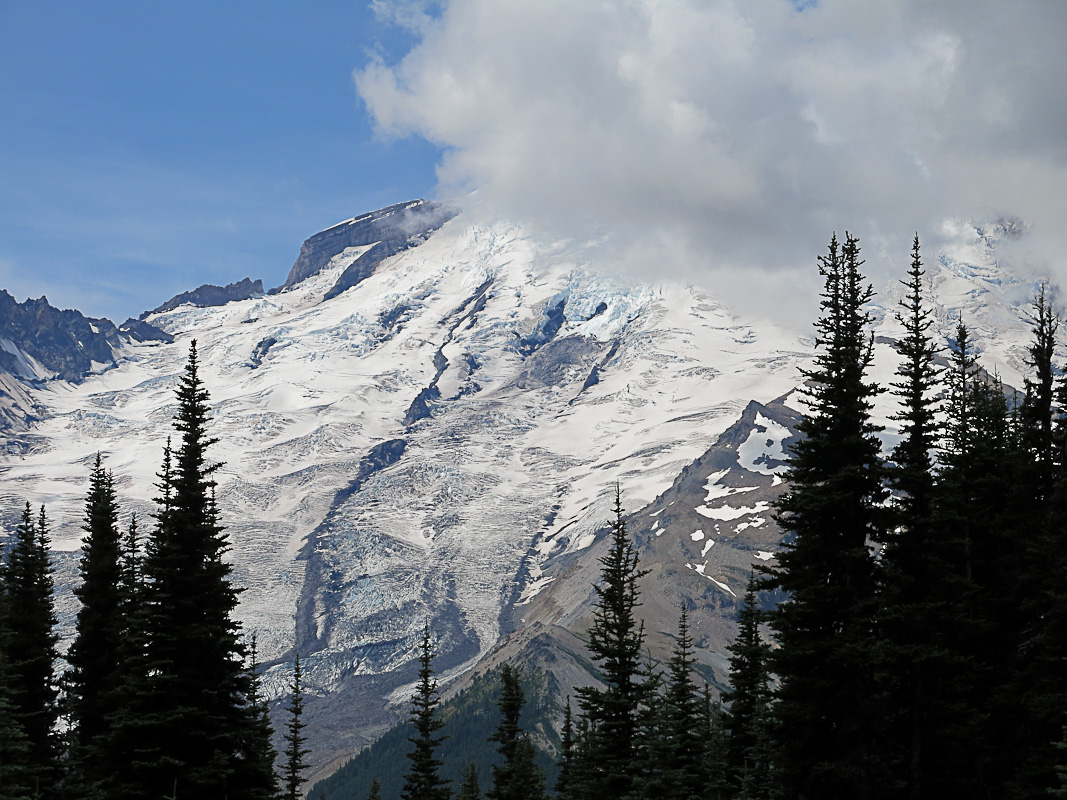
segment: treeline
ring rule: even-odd
[[[305,756],[299,659],[293,679],[280,787],[268,708],[260,688],[255,640],[246,641],[234,616],[240,590],[231,584],[227,537],[219,522],[213,474],[220,464],[207,461],[207,449],[217,441],[208,434],[208,395],[199,376],[195,341],[177,390],[178,409],[173,423],[181,442],[175,450],[168,439],[158,480],[154,525],[143,535],[135,517],[122,532],[113,477],[98,455],[90,473],[80,565],[81,583],[74,591],[80,602],[75,636],[65,656],[66,669],[59,677],[48,520],[43,506],[36,516],[27,503],[0,571],[0,800],[133,800],[190,798],[267,800],[300,797]]]
[[[729,662],[730,687],[719,700],[695,679],[688,611],[682,607],[672,654],[662,665],[649,657],[638,612],[641,571],[618,496],[587,643],[603,687],[580,688],[563,711],[557,778],[550,787],[534,761],[535,741],[519,724],[525,699],[517,670],[502,669],[498,725],[487,743],[498,754],[484,790],[473,767],[457,787],[441,776],[441,722],[430,629],[423,629],[403,800],[537,800],[553,794],[566,800],[845,800],[1067,797],[1067,385],[1053,361],[1059,322],[1045,287],[1035,297],[1026,384],[1009,398],[998,378],[980,367],[964,319],[959,322],[944,361],[933,334],[917,237],[898,317],[905,330],[896,380],[885,388],[868,379],[874,343],[858,240],[847,235],[818,260],[824,283],[813,366],[804,374],[808,406],[776,516],[787,537],[776,563],[749,581]],[[0,798],[273,798],[279,795],[269,721],[254,656],[233,617],[239,591],[231,584],[207,451],[207,394],[198,376],[195,344],[178,390],[180,447],[165,447],[153,527],[142,537],[135,520],[120,536],[113,481],[98,459],[89,478],[77,633],[58,683],[47,517],[27,506],[0,572]],[[299,662],[293,680],[281,787],[287,799],[299,797],[305,750]],[[884,391],[897,398],[898,444],[885,454],[871,407]],[[761,613],[757,593],[771,589],[786,598],[774,610]]]
[[[603,564],[588,645],[605,688],[582,688],[564,711],[555,795],[566,800],[845,800],[1067,797],[1067,412],[1067,382],[1053,364],[1058,321],[1044,285],[1034,299],[1026,385],[1009,397],[998,377],[980,368],[965,320],[959,321],[945,359],[934,338],[917,236],[898,318],[904,329],[896,380],[885,388],[867,378],[873,360],[872,289],[862,276],[859,241],[848,234],[842,244],[834,237],[818,265],[824,281],[814,364],[804,375],[809,410],[790,458],[787,493],[778,501],[776,519],[786,535],[777,563],[751,579],[739,613],[737,638],[730,648],[729,686],[720,703],[693,681],[692,643],[684,607],[670,660],[660,665],[645,653],[637,587],[642,572],[617,499],[610,549]],[[402,799],[482,798],[475,780],[451,788],[440,777],[433,749],[440,741],[427,630],[412,714],[414,729]],[[529,762],[529,735],[516,730],[502,698],[497,742],[501,763],[485,796],[491,800],[540,800],[550,793]],[[871,407],[883,391],[897,398],[898,444],[885,455]],[[773,611],[761,612],[757,594],[772,589],[786,597]]]

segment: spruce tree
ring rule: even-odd
[[[906,333],[896,348],[902,359],[892,389],[899,402],[900,441],[893,451],[889,475],[894,490],[892,526],[886,534],[881,560],[884,574],[879,596],[878,643],[873,657],[881,690],[878,718],[887,773],[883,779],[882,794],[919,800],[924,797],[941,797],[955,779],[949,777],[960,765],[952,755],[955,725],[953,673],[960,668],[959,657],[948,645],[957,628],[956,609],[963,586],[951,567],[958,544],[947,527],[935,523],[932,512],[935,493],[934,456],[940,433],[936,419],[940,372],[933,362],[938,351],[929,332],[933,322],[924,304],[922,260],[916,235],[906,296],[897,315]]]
[[[952,347],[948,376],[947,433],[940,452],[933,520],[934,528],[949,538],[948,564],[939,585],[952,592],[944,598],[946,625],[939,644],[949,652],[940,686],[944,690],[937,700],[937,735],[929,737],[923,793],[935,798],[940,790],[957,792],[964,796],[981,796],[985,792],[1000,794],[1013,757],[1010,753],[1016,710],[1003,693],[1018,644],[1018,618],[1012,582],[1018,557],[1011,524],[1014,491],[1011,479],[1019,460],[1019,442],[1012,432],[1002,385],[978,368],[967,326],[960,320]]]
[[[368,793],[367,800],[382,800],[379,781],[376,778],[372,780]],[[481,800],[479,795],[475,795],[474,800]],[[476,781],[476,774],[475,779]]]
[[[709,685],[705,683],[702,695],[700,721],[701,738],[703,743],[701,750],[701,757],[704,788],[701,796],[703,800],[733,800],[735,792],[730,779],[728,741],[721,704],[714,699]]]
[[[207,452],[217,440],[209,435],[208,393],[199,374],[199,363],[195,340],[177,390],[178,410],[173,423],[181,438],[176,452],[166,447],[154,524],[140,564],[142,579],[131,630],[134,643],[121,707],[116,709],[112,738],[114,755],[125,760],[126,769],[111,778],[107,795],[118,800],[161,796],[170,792],[212,800],[237,800],[245,795],[236,777],[246,756],[241,750],[251,711],[247,702],[249,679],[244,664],[245,651],[234,616],[239,591],[230,580],[231,568],[223,558],[229,546],[213,500],[215,482],[212,476],[221,464],[209,462]]]
[[[303,733],[306,724],[302,719],[304,700],[301,670],[299,654],[296,655],[294,666],[293,680],[290,685],[290,702],[288,708],[288,720],[284,737],[286,744],[283,754],[284,759],[283,772],[283,799],[288,800],[298,800],[301,796],[300,788],[305,781],[303,774],[306,768],[305,757],[311,752],[305,748],[306,738]]]
[[[565,706],[563,726],[560,734],[561,744],[558,765],[557,781],[554,788],[557,796],[561,800],[573,800],[574,796],[572,789],[575,756],[575,734],[570,697],[568,695]]]
[[[412,699],[410,718],[416,734],[408,739],[414,747],[409,752],[410,767],[404,778],[401,800],[450,800],[449,781],[440,778],[439,771],[444,763],[434,755],[436,749],[445,737],[435,735],[444,724],[436,712],[439,701],[436,680],[433,676],[432,665],[433,653],[428,622],[424,628],[420,645],[418,680]]]
[[[274,770],[276,754],[272,739],[273,733],[267,700],[262,694],[259,670],[257,637],[253,634],[249,648],[249,663],[248,667],[249,687],[247,698],[248,722],[243,730],[245,740],[241,750],[243,757],[239,765],[237,778],[242,786],[246,796],[265,800],[272,800],[278,796],[277,780]]]
[[[1018,508],[1010,521],[1020,544],[1020,563],[1014,580],[1021,621],[1014,675],[1005,701],[1018,704],[1012,758],[1016,765],[1004,797],[1022,798],[1036,795],[1056,785],[1055,766],[1058,756],[1051,742],[1059,736],[1067,705],[1067,677],[1064,672],[1067,656],[1067,557],[1064,553],[1067,520],[1061,455],[1056,441],[1063,429],[1054,419],[1057,396],[1053,358],[1059,320],[1053,312],[1047,286],[1042,283],[1034,300],[1032,339],[1027,362],[1033,377],[1027,376],[1025,397],[1019,415],[1025,456],[1014,484],[1018,495]]]
[[[616,486],[614,514],[609,552],[599,560],[602,566],[600,580],[594,587],[597,597],[588,644],[593,659],[599,666],[605,688],[583,687],[578,689],[579,706],[588,726],[587,752],[581,760],[582,768],[576,780],[580,797],[593,793],[622,798],[630,792],[635,774],[633,746],[638,714],[643,692],[641,682],[641,655],[644,638],[643,624],[636,619],[635,612],[639,604],[637,582],[645,573],[638,568],[638,556],[627,531],[622,509],[620,488]]]
[[[502,718],[489,741],[495,743],[504,763],[492,766],[492,786],[487,794],[488,800],[542,800],[545,796],[542,774],[534,763],[535,749],[529,738],[520,728],[520,720],[525,700],[518,671],[505,663],[501,669],[501,695],[498,707]]]
[[[7,597],[0,582],[0,800],[29,800],[32,785],[29,741],[18,717],[13,694],[12,678],[7,661],[7,654],[11,645],[8,624]]]
[[[667,744],[663,767],[668,780],[668,788],[663,800],[690,800],[699,796],[704,780],[700,755],[703,744],[700,735],[700,704],[697,688],[692,679],[694,667],[693,640],[689,632],[687,609],[683,603],[680,614],[677,635],[671,657],[668,662],[663,706],[664,712],[664,737]]]
[[[90,474],[90,483],[85,508],[84,537],[80,564],[81,584],[73,591],[82,604],[77,617],[77,634],[66,656],[70,668],[66,674],[67,702],[73,725],[74,767],[79,779],[93,785],[103,778],[99,771],[108,766],[107,750],[110,737],[109,717],[121,679],[121,654],[123,627],[121,564],[121,544],[118,523],[118,508],[112,475],[105,470],[99,453]]]
[[[639,675],[641,701],[638,708],[631,747],[632,771],[632,784],[627,800],[649,797],[658,797],[669,791],[673,777],[669,770],[673,742],[669,734],[669,726],[661,665],[648,651]]]
[[[768,667],[770,648],[763,640],[759,629],[763,616],[759,608],[757,597],[758,586],[754,575],[751,575],[738,615],[738,632],[734,642],[727,647],[730,652],[729,675],[730,687],[722,696],[728,707],[724,722],[728,737],[728,757],[731,779],[736,787],[747,785],[746,794],[753,798],[762,797],[770,785],[771,765],[767,756],[769,751],[770,693]]]
[[[58,719],[57,688],[53,672],[58,638],[55,629],[56,621],[53,603],[53,569],[50,562],[48,525],[43,505],[35,522],[28,502],[15,533],[15,542],[0,573],[8,620],[5,653],[13,711],[12,718],[22,729],[28,743],[27,778],[43,798],[56,796],[60,774],[55,727]]]
[[[780,647],[772,655],[772,671],[780,677],[775,713],[779,721],[780,767],[786,797],[868,800],[880,778],[874,765],[879,752],[873,737],[873,705],[875,690],[869,664],[876,570],[870,542],[884,538],[884,467],[880,457],[879,427],[871,421],[872,402],[879,389],[866,379],[873,348],[869,313],[863,308],[874,294],[861,275],[858,240],[847,234],[843,246],[834,237],[818,266],[825,282],[821,303],[822,315],[815,325],[817,350],[813,368],[805,372],[810,413],[798,426],[804,437],[793,446],[787,478],[791,488],[777,503],[777,521],[792,539],[782,548],[767,585],[781,589],[787,597],[769,619]]]

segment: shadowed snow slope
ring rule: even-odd
[[[117,366],[78,384],[56,381],[28,388],[40,418],[21,441],[22,455],[3,457],[5,522],[11,523],[23,498],[49,504],[56,550],[76,550],[89,465],[99,451],[114,472],[126,512],[150,513],[154,479],[175,408],[174,391],[192,339],[197,338],[214,415],[220,507],[230,535],[236,580],[245,587],[239,612],[246,631],[257,631],[270,694],[284,693],[292,654],[300,651],[311,701],[308,731],[320,771],[382,731],[406,701],[419,630],[429,620],[446,677],[467,671],[511,632],[533,622],[580,631],[588,624],[590,588],[616,481],[623,491],[647,567],[649,631],[663,642],[683,598],[703,611],[691,615],[710,676],[722,678],[735,604],[752,563],[771,559],[780,536],[770,517],[799,404],[789,402],[811,355],[811,340],[776,327],[742,321],[697,287],[637,285],[595,273],[582,246],[541,244],[511,225],[478,226],[429,205],[432,215],[414,226],[410,214],[370,215],[334,227],[374,219],[373,242],[334,234],[310,238],[289,282],[277,292],[204,308],[185,305],[149,316],[148,322],[174,336],[174,342],[127,343],[117,351]],[[1028,325],[1017,304],[1033,287],[988,280],[999,269],[980,238],[971,238],[972,264],[945,256],[931,267],[932,284],[947,300],[938,322],[947,334],[960,307],[997,358],[1007,382],[1017,381]],[[876,378],[887,383],[897,363],[888,342],[899,330],[890,313],[877,309],[881,340]],[[360,260],[388,239],[390,256]],[[68,634],[74,606],[67,597],[61,605]],[[344,288],[360,263],[358,282]]]

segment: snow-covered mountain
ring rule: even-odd
[[[112,358],[75,379],[14,380],[35,412],[28,431],[14,431],[2,460],[4,521],[12,523],[23,500],[48,503],[63,581],[72,581],[89,465],[99,451],[116,477],[125,510],[146,518],[175,403],[173,393],[192,339],[197,339],[214,412],[220,507],[231,538],[236,579],[245,587],[239,614],[268,662],[267,688],[279,696],[288,682],[288,660],[298,651],[305,667],[314,758],[324,768],[382,731],[403,710],[418,633],[428,620],[438,640],[438,667],[449,677],[461,676],[499,648],[521,651],[533,630],[560,633],[557,666],[571,683],[581,671],[571,632],[584,629],[615,484],[620,484],[648,574],[643,608],[654,643],[673,630],[680,602],[688,602],[702,662],[721,679],[735,606],[752,564],[772,559],[779,537],[768,504],[782,489],[783,460],[800,407],[794,393],[813,352],[808,334],[740,318],[697,286],[645,285],[598,272],[584,243],[548,244],[509,224],[481,225],[436,204],[413,202],[348,220],[308,239],[285,285],[266,294],[250,290],[221,305],[165,304],[143,320],[174,340],[121,338],[111,343]],[[1008,384],[1020,385],[1029,326],[1025,306],[1034,286],[1011,278],[995,259],[998,230],[961,232],[961,246],[928,264],[940,333],[946,339],[961,312]],[[886,384],[897,363],[890,344],[900,329],[893,317],[898,288],[879,295],[877,376]],[[60,605],[69,631],[74,605],[65,595]]]

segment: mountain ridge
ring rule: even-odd
[[[116,475],[125,513],[146,514],[188,339],[197,337],[218,435],[220,507],[231,536],[235,580],[247,588],[238,611],[246,629],[258,633],[268,695],[285,694],[291,655],[300,651],[317,731],[311,741],[319,775],[402,714],[418,635],[427,619],[438,637],[442,678],[458,681],[533,625],[572,636],[585,630],[613,484],[618,482],[643,559],[653,570],[645,580],[650,636],[660,648],[673,631],[679,602],[687,602],[702,666],[721,683],[735,604],[752,563],[771,559],[780,535],[768,514],[801,404],[795,392],[812,355],[811,337],[736,316],[699,287],[643,284],[595,272],[582,245],[546,247],[515,224],[480,224],[453,211],[431,211],[414,227],[400,204],[326,229],[278,289],[212,306],[178,305],[144,319],[173,341],[122,341],[114,366],[81,382],[20,386],[36,411],[18,458],[3,457],[5,523],[25,498],[48,502],[58,551],[76,550],[87,465],[98,451]],[[979,234],[929,266],[942,341],[962,308],[980,344],[998,357],[1010,382],[1025,368],[1026,314],[1012,298],[1026,287],[1003,272]],[[875,378],[885,385],[896,369],[893,286],[877,307]],[[339,233],[368,218],[377,226],[360,241]],[[399,249],[384,258],[373,253],[385,232]],[[74,605],[65,593],[60,616],[69,634]],[[877,413],[887,419],[892,400],[883,396]],[[360,280],[330,294],[357,273]]]

